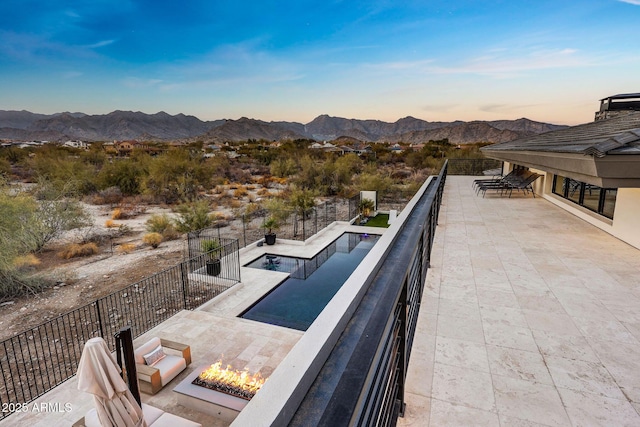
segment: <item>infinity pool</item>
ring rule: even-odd
[[[289,272],[290,276],[243,313],[239,317],[304,331],[308,328],[378,240],[380,236],[355,233],[345,233],[326,247],[312,259],[279,256],[271,254],[266,254],[246,265],[248,267]]]

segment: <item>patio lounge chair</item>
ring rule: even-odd
[[[535,193],[532,186],[533,182],[543,175],[533,173],[527,177],[521,181],[508,184],[509,186],[509,198],[511,196],[513,189],[522,190],[526,194],[530,190],[535,199]]]
[[[472,187],[476,187],[476,192],[478,192],[478,187],[487,185],[498,184],[503,182],[506,180],[510,180],[523,174],[527,171],[523,169],[514,169],[506,175],[498,178],[486,179],[475,179],[472,184]]]
[[[476,185],[477,189],[476,194],[483,192],[483,197],[485,196],[487,190],[495,190],[502,195],[508,191],[510,196],[511,196],[513,189],[522,189],[526,191],[530,190],[534,192],[531,185],[540,175],[531,172],[527,170],[521,170],[516,174],[511,174],[498,181],[479,183]]]

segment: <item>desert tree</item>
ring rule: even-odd
[[[177,216],[174,220],[177,230],[182,233],[197,231],[211,226],[215,220],[215,216],[210,213],[210,206],[208,200],[198,200],[200,201],[189,202],[178,205],[175,209]]]

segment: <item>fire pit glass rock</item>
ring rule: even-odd
[[[252,375],[246,370],[242,371],[235,370],[228,364],[226,368],[222,368],[222,362],[218,361],[198,375],[192,382],[192,384],[203,387],[246,400],[250,400],[266,381],[259,372]]]

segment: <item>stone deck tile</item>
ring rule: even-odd
[[[640,251],[572,215],[543,199],[516,195],[506,199],[489,192],[485,198],[475,196],[471,188],[473,177],[449,176],[447,180],[422,307],[429,315],[420,317],[415,341],[421,350],[412,354],[409,366],[405,417],[399,419],[398,426],[455,426],[478,425],[523,426],[640,425],[640,300]]]

